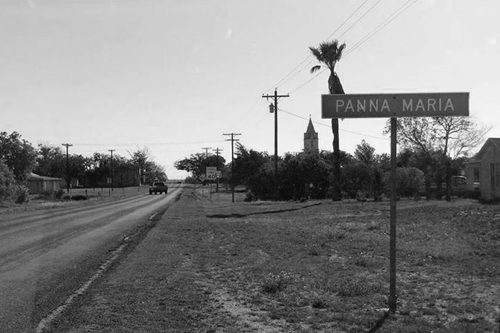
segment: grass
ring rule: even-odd
[[[254,290],[244,299],[251,304],[257,304],[275,320],[284,320],[289,331],[299,331],[299,326],[311,331],[332,330],[353,332],[369,330],[387,307],[388,283],[388,202],[359,204],[354,202],[334,203],[326,200],[320,205],[281,213],[251,215],[256,212],[295,209],[308,203],[280,202],[239,203],[225,206],[222,194],[206,204],[207,215],[211,216],[236,214],[247,217],[240,218],[208,219],[218,230],[217,244],[224,244],[240,254],[232,260],[222,263],[227,273],[239,271],[238,278],[233,280],[221,276],[221,282],[233,290],[246,290],[257,279],[263,287],[260,291]],[[491,222],[500,211],[498,206],[484,206],[468,201],[461,204],[437,202],[415,202],[402,200],[397,216],[398,230],[398,289],[400,313],[383,325],[379,332],[430,332],[453,332],[455,328],[483,331],[493,331],[499,316],[496,300],[500,298],[500,267],[497,261],[500,256],[500,224]],[[271,271],[277,267],[293,275],[295,279],[285,280]],[[256,249],[266,253],[265,259],[259,260],[252,254]],[[274,303],[283,305],[278,310]]]
[[[236,193],[236,203],[231,203],[231,193],[221,191],[210,196],[207,190],[185,191],[180,201],[168,210],[164,218],[151,233],[151,239],[157,242],[145,256],[136,258],[136,266],[127,259],[127,272],[120,271],[97,294],[96,303],[103,299],[107,300],[106,311],[128,327],[148,323],[152,329],[142,328],[143,331],[162,331],[159,327],[182,331],[205,332],[210,329],[216,332],[367,332],[378,324],[386,312],[389,284],[389,202],[324,201],[304,202],[244,202],[244,193]],[[387,318],[377,332],[494,332],[498,330],[500,287],[500,207],[492,205],[485,206],[469,201],[452,202],[400,200],[398,204],[397,221],[397,280],[398,312]],[[84,316],[91,324],[101,312],[88,305]],[[135,286],[130,297],[123,296],[124,284]],[[134,307],[129,300],[145,303]],[[111,327],[105,320],[100,327]],[[159,297],[162,305],[158,311]]]

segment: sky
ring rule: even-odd
[[[435,0],[252,0],[0,0],[0,131],[16,131],[34,145],[71,143],[70,153],[86,155],[115,149],[114,154],[125,155],[147,146],[156,162],[164,166],[170,179],[188,175],[174,168],[174,162],[196,153],[206,152],[204,147],[219,148],[227,161],[231,160],[231,145],[224,133],[242,133],[237,137],[246,148],[274,153],[274,115],[269,112],[269,102],[262,95],[277,92],[291,97],[279,99],[278,144],[279,154],[302,151],[303,137],[310,117],[319,135],[319,149],[331,150],[332,137],[329,119],[321,119],[321,94],[328,94],[328,71],[313,75],[308,70],[317,63],[310,54],[309,47],[334,38],[347,46],[335,69],[347,93],[470,92],[470,115],[479,125],[491,127],[488,137],[500,137],[500,118],[497,97],[500,91],[499,0]],[[346,119],[340,122],[340,148],[351,153],[364,138],[378,153],[388,153],[390,149],[389,137],[383,134],[386,119]]]

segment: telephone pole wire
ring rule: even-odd
[[[219,172],[219,153],[223,150],[217,147],[217,148],[213,150],[216,152],[216,162],[217,172]],[[219,187],[219,176],[217,175],[216,189],[216,193],[218,193]]]
[[[69,169],[69,153],[68,151],[70,146],[74,146],[73,145],[68,143],[61,144],[66,147],[66,177],[67,193],[69,193],[70,184],[71,178],[70,180]]]
[[[242,134],[240,133],[224,133],[223,135],[227,136],[231,136],[231,139],[226,139],[226,141],[231,141],[231,186],[232,196],[232,200],[233,204],[235,202],[234,195],[234,189],[235,185],[233,180],[234,168],[234,141],[239,141],[239,139],[235,139],[234,136],[237,136]]]
[[[281,98],[290,97],[289,94],[283,95],[278,95],[276,88],[273,95],[262,95],[262,97],[267,99],[271,98],[274,99],[274,105],[272,102],[270,105],[270,112],[272,113],[274,112],[275,127],[274,136],[274,153],[275,175],[275,199],[278,200],[278,182],[277,178],[278,172],[278,99]]]

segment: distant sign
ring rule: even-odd
[[[212,179],[217,179],[217,168],[215,167],[206,167],[206,178],[209,179],[214,180]]]
[[[322,118],[359,118],[382,117],[423,117],[446,116],[469,116],[469,93],[455,93],[415,93],[393,94],[368,94],[322,95]]]

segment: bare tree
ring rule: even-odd
[[[433,154],[437,152],[439,155],[439,162],[445,166],[446,195],[446,199],[450,201],[451,185],[451,160],[460,157],[467,157],[483,140],[490,128],[482,127],[475,123],[473,119],[469,117],[434,117],[432,118],[398,118],[397,123],[397,139],[403,146],[416,149],[420,151],[431,159]],[[440,172],[437,172],[437,184],[440,189],[441,176]],[[389,123],[386,128],[385,133],[389,133],[390,130]]]

